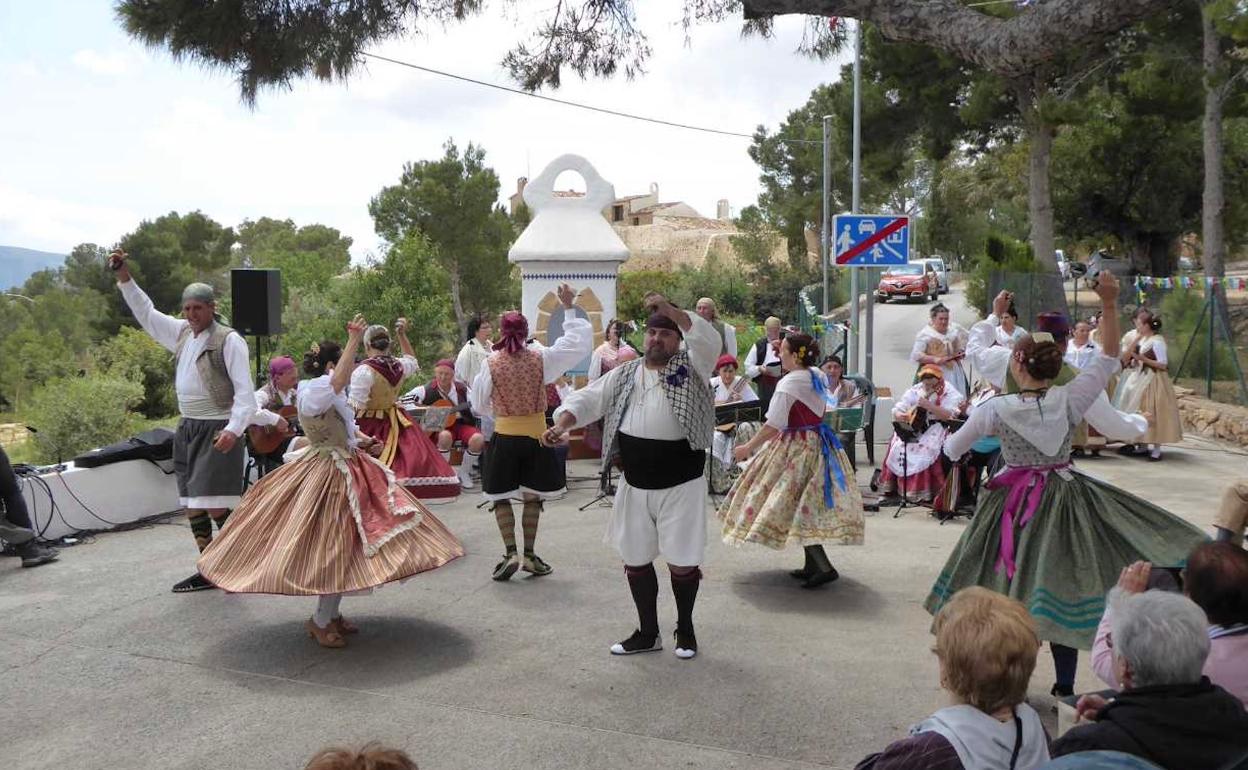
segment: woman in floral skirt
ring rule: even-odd
[[[717,514],[723,522],[723,540],[728,544],[754,543],[779,550],[791,542],[804,547],[806,565],[789,573],[807,588],[814,588],[839,578],[824,549],[824,544],[859,545],[863,543],[864,523],[862,501],[851,464],[834,432],[822,420],[828,396],[827,376],[817,368],[819,348],[808,334],[790,334],[780,343],[779,354],[784,372],[768,408],[765,425],[752,439],[733,450],[737,460],[743,460],[761,450],[729,492]]]
[[[439,567],[465,554],[461,542],[396,480],[391,470],[360,447],[378,451],[382,444],[358,431],[345,395],[365,325],[360,315],[348,326],[350,340],[340,354],[336,343],[325,341],[305,356],[304,371],[317,376],[300,384],[296,403],[308,446],[290,454],[298,456],[262,478],[245,496],[218,537],[199,559],[199,571],[214,584],[229,592],[319,597],[316,611],[304,628],[323,647],[346,647],[345,636],[359,630],[337,611],[343,594],[366,593],[381,585]]]

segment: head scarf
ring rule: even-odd
[[[290,357],[284,356],[279,356],[271,359],[269,363],[269,367],[270,379],[273,380],[295,368],[295,363]]]
[[[733,356],[729,354],[725,354],[720,356],[716,363],[715,369],[717,371],[725,365],[731,365],[735,367],[739,366],[737,359]]]
[[[646,329],[667,329],[675,332],[683,340],[683,334],[678,326],[672,319],[665,315],[658,313],[654,313],[649,316],[646,325]]]
[[[215,304],[215,291],[210,285],[200,282],[196,282],[188,285],[184,288],[182,295],[182,302],[196,301],[208,304]]]
[[[1050,333],[1053,337],[1055,342],[1060,345],[1065,345],[1070,329],[1069,321],[1066,315],[1060,312],[1048,312],[1039,314],[1036,325],[1036,331]]]
[[[920,368],[918,376],[921,379],[928,376],[934,377],[943,381],[943,373],[940,368],[932,364],[928,364]]]
[[[456,364],[450,359],[439,359],[435,364],[435,369],[439,367],[445,367],[454,370]]]
[[[500,340],[492,346],[494,350],[504,350],[508,353],[513,354],[525,349],[525,342],[528,336],[528,321],[522,313],[515,311],[510,311],[502,315],[500,323]]]

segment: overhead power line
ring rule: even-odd
[[[363,56],[413,69],[430,74],[509,93],[575,108],[612,116],[676,128],[739,138],[754,139],[753,134],[695,125],[635,114],[553,97],[476,79],[376,54],[364,52]],[[774,138],[790,143],[821,145],[821,140],[792,139],[780,136]]]

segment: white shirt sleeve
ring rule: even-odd
[[[481,367],[476,377],[470,386],[468,395],[470,407],[475,414],[482,417],[493,417],[492,396],[493,382],[491,370],[488,363]]]
[[[910,357],[911,362],[922,363],[921,358],[926,355],[926,351],[927,341],[926,337],[920,334],[916,336]]]
[[[917,387],[911,387],[896,401],[892,409],[892,413],[893,419],[901,419],[911,410],[917,405],[919,398],[919,391]]]
[[[684,335],[691,363],[700,380],[706,381],[714,374],[716,362],[721,349],[722,339],[719,334],[711,324],[695,313],[685,312],[686,316],[690,319],[692,326]]]
[[[724,324],[724,333],[723,337],[728,354],[736,357],[738,353],[736,328],[726,322]]]
[[[257,412],[258,407],[250,377],[247,344],[239,334],[233,333],[226,337],[223,347],[223,354],[228,375],[235,391],[230,412],[230,419],[225,429],[236,436],[240,436]]]
[[[1133,442],[1148,430],[1147,420],[1143,415],[1122,412],[1114,408],[1105,393],[1101,392],[1094,402],[1084,413],[1084,418],[1091,427],[1111,441]]]
[[[776,389],[772,397],[765,416],[765,424],[779,430],[783,430],[788,427],[788,419],[791,407],[796,399],[794,395],[788,388],[782,387],[788,377],[786,377]]]
[[[402,368],[404,378],[410,377],[421,369],[416,358],[412,356],[402,355],[398,360]]]
[[[176,318],[157,311],[149,297],[139,287],[133,279],[118,285],[124,299],[138,323],[156,342],[172,352],[176,350],[178,337],[188,324],[186,320]]]
[[[586,386],[568,394],[553,414],[554,419],[565,413],[573,414],[576,419],[574,427],[582,427],[603,418],[607,408],[607,394],[612,392],[614,380],[620,376],[624,369],[617,367]]]
[[[989,315],[987,320],[978,322],[973,325],[967,338],[966,350],[967,356],[983,378],[996,388],[1000,389],[1004,388],[1011,350],[1000,346],[994,346],[996,339],[996,330],[999,320],[995,315]]]
[[[944,447],[944,453],[950,458],[956,460],[966,454],[977,440],[994,432],[993,420],[996,411],[985,403],[972,410],[966,422],[958,431],[947,437]]]
[[[374,380],[374,370],[369,366],[360,363],[352,372],[347,392],[348,402],[352,408],[358,411],[363,409],[368,400]]]
[[[743,403],[755,402],[759,400],[757,393],[753,387],[752,384],[747,381],[742,387],[741,392],[741,399]]]
[[[280,416],[275,412],[268,409],[263,406],[268,396],[266,389],[255,390],[253,394],[258,408],[249,420],[248,425],[269,426],[275,426]]]
[[[757,359],[757,355],[758,351],[757,344],[751,345],[744,362],[744,374],[749,379],[755,379],[761,372],[761,363]]]
[[[1068,401],[1068,411],[1073,421],[1080,421],[1099,395],[1104,395],[1105,389],[1111,376],[1119,370],[1120,366],[1118,359],[1099,355],[1066,386]]]
[[[1168,362],[1167,347],[1164,339],[1158,335],[1154,337],[1152,351],[1155,356],[1158,363],[1164,365],[1168,366]]]
[[[333,408],[335,393],[331,384],[329,376],[322,376],[304,382],[299,389],[297,399],[299,412],[310,415],[321,415]],[[366,367],[357,367],[356,371]]]
[[[426,392],[424,384],[410,390],[405,396],[415,399],[417,401],[422,401],[425,397]],[[455,392],[453,388],[451,392]]]
[[[461,349],[456,357],[455,366],[455,378],[460,381],[470,385],[474,374],[469,371],[471,358],[471,342],[467,342]]]
[[[596,380],[602,376],[601,368],[602,364],[602,356],[596,348],[592,355],[588,369],[587,376],[587,380],[591,382]]]
[[[563,333],[552,347],[542,348],[544,375],[544,384],[549,384],[553,382],[591,353],[593,342],[593,332],[591,323],[584,319],[573,317],[565,317],[563,324]]]

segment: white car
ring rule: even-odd
[[[947,266],[943,259],[939,257],[929,257],[922,260],[931,266],[937,277],[939,289],[939,293],[944,294],[949,293],[949,279]]]

